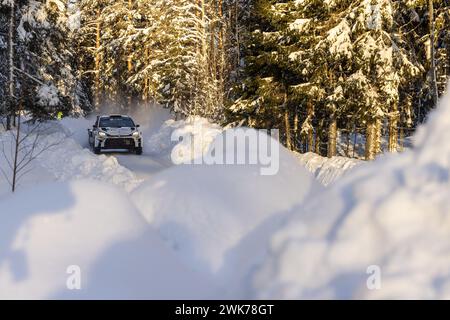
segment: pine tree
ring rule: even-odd
[[[280,119],[270,125],[284,126],[286,146],[292,147],[290,128],[293,121],[295,130],[293,136],[302,138],[302,143],[295,141],[295,149],[302,151],[313,151],[330,156],[335,155],[339,127],[348,128],[350,121],[365,127],[366,143],[366,158],[371,159],[381,151],[382,130],[386,129],[390,133],[389,150],[396,151],[398,126],[401,111],[405,118],[411,117],[411,103],[408,97],[412,89],[410,84],[421,74],[422,68],[406,35],[397,25],[401,3],[389,0],[342,0],[326,1],[310,0],[279,2],[262,0],[257,2],[255,20],[251,27],[253,37],[250,43],[250,53],[246,58],[248,78],[241,96],[230,109],[230,121],[243,121],[250,125],[265,127],[270,119]],[[278,97],[278,101],[268,98]]]
[[[2,3],[2,15],[6,13],[10,18],[8,22],[8,41],[6,47],[8,51],[8,62],[7,67],[8,77],[8,89],[4,100],[8,101],[7,114],[11,116],[17,116],[20,106],[20,111],[28,112],[35,118],[50,118],[56,116],[57,112],[80,114],[85,107],[86,101],[83,88],[79,84],[76,72],[76,66],[70,42],[68,23],[68,11],[65,3],[57,0],[43,2],[31,1],[8,1]]]
[[[221,57],[223,49],[220,45],[222,29],[221,4],[215,1],[183,0],[131,0],[124,2],[107,1],[99,2],[84,0],[81,6],[83,13],[83,26],[80,31],[80,48],[90,49],[91,57],[82,64],[86,74],[92,73],[91,82],[94,89],[94,101],[109,99],[126,107],[132,107],[135,102],[153,100],[166,106],[179,115],[199,115],[214,119],[220,119],[223,96],[223,69]]]

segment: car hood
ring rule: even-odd
[[[123,127],[121,128],[106,128],[106,133],[111,136],[128,136],[130,135],[135,131],[128,127]]]

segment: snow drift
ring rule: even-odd
[[[152,134],[146,142],[146,148],[150,154],[155,155],[169,157],[175,155],[172,160],[181,162],[188,158],[192,159],[202,155],[208,151],[210,145],[214,140],[217,135],[221,133],[223,129],[218,125],[211,122],[204,118],[196,116],[197,117],[189,117],[183,120],[176,120],[170,119],[164,122],[158,131]],[[199,151],[194,151],[190,142],[194,139],[201,142],[202,146]],[[190,139],[172,141],[172,136],[179,137],[190,137]]]
[[[21,148],[25,154],[30,148],[35,148],[35,155],[40,155],[23,171],[30,170],[19,182],[22,186],[30,186],[49,181],[64,181],[88,178],[110,183],[120,186],[129,191],[136,187],[141,181],[131,171],[119,164],[115,156],[95,155],[87,148],[87,128],[93,123],[89,120],[83,119],[68,118],[61,121],[52,121],[41,124],[23,124],[21,137],[25,137],[25,133],[32,132],[22,143]],[[0,149],[7,152],[0,152],[0,166],[8,176],[12,175],[11,169],[7,166],[7,159],[11,164],[13,155],[10,151],[14,138],[10,132],[2,132],[0,136]],[[0,194],[6,193],[6,182],[4,176],[0,176]],[[38,135],[36,147],[32,144]],[[33,126],[39,126],[33,131]]]
[[[21,191],[4,199],[0,203],[0,299],[44,299],[48,298],[93,299],[113,299],[120,298],[129,299],[200,298],[215,297],[213,287],[202,277],[183,267],[154,231],[146,224],[122,190],[97,181],[78,180],[80,181],[51,183]],[[81,290],[68,290],[66,283],[70,275],[66,272],[70,266],[78,266],[81,271]]]
[[[450,95],[440,102],[439,107],[417,134],[414,149],[401,154],[385,156],[368,165],[359,166],[312,201],[294,210],[293,215],[271,239],[271,255],[254,275],[253,288],[255,296],[259,298],[389,298],[450,299],[450,293],[450,182]],[[380,270],[380,288],[376,289],[367,285],[371,270]]]
[[[184,261],[194,269],[213,276],[217,284],[228,290],[230,298],[248,297],[249,275],[251,271],[265,256],[267,238],[285,217],[287,212],[304,200],[311,191],[320,188],[308,171],[298,164],[297,160],[285,149],[280,146],[280,168],[278,174],[271,176],[260,176],[260,165],[184,165],[176,166],[161,172],[137,188],[132,194],[133,201],[149,223],[157,229],[162,237]],[[246,152],[256,152],[250,148]]]
[[[223,132],[224,128],[201,117],[190,117],[183,120],[176,120],[170,119],[164,122],[160,129],[152,134],[146,143],[146,151],[153,156],[163,157],[169,159],[175,164],[179,164],[205,155],[217,136]],[[336,156],[331,159],[320,156],[314,153],[308,153],[304,154],[294,153],[300,164],[308,169],[316,178],[320,182],[326,186],[338,179],[346,172],[363,162],[359,160]],[[193,148],[193,140],[200,141],[201,148]],[[173,137],[188,137],[188,139],[173,140]]]
[[[360,160],[337,156],[331,158],[323,157],[315,153],[310,152],[305,154],[293,153],[299,160],[301,164],[305,166],[309,171],[313,173],[317,180],[326,186],[337,180],[345,173],[356,166],[364,163]]]

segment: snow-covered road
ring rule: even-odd
[[[145,152],[141,155],[137,155],[130,153],[124,153],[113,152],[104,154],[115,157],[121,165],[133,172],[137,178],[146,180],[154,174],[173,165],[168,158],[149,154]]]
[[[158,133],[165,121],[171,118],[169,111],[158,106],[151,106],[139,109],[132,114],[130,114],[136,123],[140,124],[144,140],[144,151],[142,155],[136,155],[132,153],[122,152],[116,152],[106,151],[101,153],[114,162],[117,160],[118,164],[129,170],[140,180],[145,180],[160,171],[172,166],[170,159],[166,154],[161,154],[155,151],[155,146],[147,142],[151,137]],[[86,119],[63,119],[62,123],[63,127],[69,131],[69,136],[75,140],[84,150],[89,150],[91,155],[97,158],[89,147],[87,134],[86,130],[91,126],[95,118],[95,114]]]

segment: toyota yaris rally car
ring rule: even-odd
[[[139,127],[129,116],[121,115],[110,115],[106,116],[98,116],[92,129],[88,129],[89,143],[95,153],[98,154],[103,150],[119,149],[121,150],[125,149],[140,155],[143,151],[142,134],[138,129]]]

